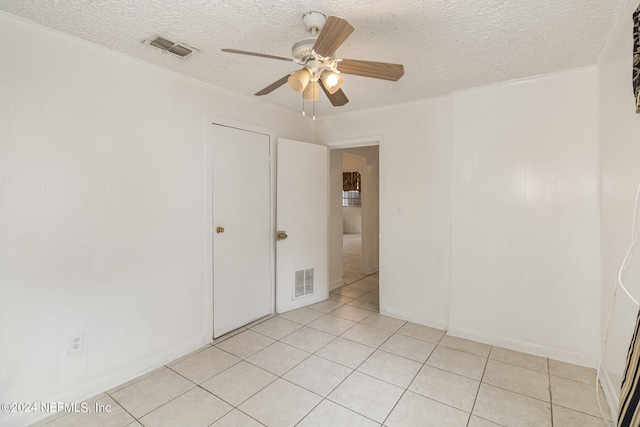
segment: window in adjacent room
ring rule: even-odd
[[[343,172],[343,191],[342,206],[361,207],[361,176],[359,172]]]

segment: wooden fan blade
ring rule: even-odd
[[[321,87],[333,106],[342,106],[349,102],[349,100],[342,90],[340,89],[333,94],[330,94],[324,86],[320,80],[319,82]]]
[[[396,81],[400,79],[404,74],[404,65],[398,64],[377,62],[348,59],[342,59],[337,65],[337,69],[342,73],[374,78]]]
[[[290,58],[283,57],[277,56],[264,54],[245,51],[238,50],[234,49],[221,49],[223,52],[239,54],[261,57],[272,59],[282,60],[287,61],[294,61]]]
[[[256,93],[255,94],[256,96],[260,96],[268,94],[286,83],[287,83],[290,74],[287,74],[287,75]]]
[[[333,16],[329,16],[326,21],[312,49],[319,55],[327,57],[332,56],[337,49],[350,35],[354,31],[354,27],[346,20]]]

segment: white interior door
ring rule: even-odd
[[[214,124],[213,143],[213,298],[213,324],[215,338],[272,312],[271,251],[270,136],[258,133]]]
[[[328,148],[324,146],[279,138],[277,152],[277,229],[286,233],[287,239],[277,241],[276,264],[276,308],[278,313],[284,312],[324,300],[328,297],[327,231],[328,211]]]

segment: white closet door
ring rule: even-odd
[[[218,337],[266,315],[272,313],[271,251],[270,139],[268,135],[214,124],[213,153],[213,304],[214,337]]]

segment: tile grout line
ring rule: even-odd
[[[404,336],[403,334],[399,333],[400,329],[408,322],[403,322],[402,326],[398,328],[396,328],[395,332],[389,331],[391,335],[376,347],[370,347],[374,349],[374,351],[355,368],[348,367],[352,371],[350,375],[369,359],[373,354],[375,351],[379,350],[384,351],[380,349],[383,345],[395,335],[397,334],[400,336]],[[312,355],[315,353],[311,353],[301,349],[300,350],[304,351],[309,354],[308,355],[308,356],[290,369],[286,372],[281,375],[276,375],[277,377],[282,379],[284,381],[291,383],[290,381],[286,380],[283,376],[292,369],[293,369],[301,363],[302,363],[306,360]],[[235,363],[231,366],[211,377],[212,378],[229,369],[233,366],[237,365],[240,361],[244,361],[260,369],[264,369],[247,361],[246,358],[239,358],[238,362]],[[424,366],[426,362],[426,361],[431,355],[435,349],[442,340],[444,336],[444,335],[439,338],[438,344],[435,345],[433,350],[429,353],[429,355],[425,361],[425,362],[422,362],[422,366]],[[397,387],[397,385],[389,383],[388,382],[362,372],[358,371],[360,373],[364,375],[375,379],[392,385]],[[278,340],[274,340],[274,343],[269,344],[265,348],[269,347],[277,342],[281,342],[282,339],[300,329],[301,328],[299,328],[286,335],[282,338]],[[185,379],[186,379],[197,386],[198,387],[204,390],[208,393],[218,398],[215,394],[205,389],[201,386],[197,384],[185,377]],[[255,393],[251,396],[246,399],[245,400],[245,401],[249,399],[263,389],[267,387],[267,386],[272,383],[269,383]],[[164,366],[168,369],[174,372],[183,377],[184,377],[184,376],[170,367],[168,366]],[[238,406],[234,405],[229,402],[227,402],[223,399],[220,399],[223,401],[227,403],[234,408],[238,409]],[[176,396],[175,398],[155,409],[158,409],[163,406],[164,406],[174,400],[180,396]],[[318,395],[321,399],[318,405],[324,400],[329,400],[321,395]],[[400,355],[396,355],[396,356],[415,362],[413,359],[410,359]],[[352,412],[357,413],[360,415],[364,416],[363,414],[359,414],[359,413],[352,410],[352,409],[344,407],[348,410]],[[262,350],[258,350],[258,351],[246,357],[250,357],[254,354]],[[404,389],[403,396],[406,391],[408,387],[404,387]],[[330,402],[343,406],[338,403],[330,400],[330,401]],[[308,391],[317,395],[318,394],[312,391],[313,390],[308,390]],[[190,356],[194,356],[197,354],[201,352],[199,351]],[[296,384],[295,385],[304,389],[307,390],[307,389],[303,387]],[[196,387],[194,387],[189,390],[184,393],[186,393],[192,390]],[[222,349],[218,349],[226,353],[229,353]],[[375,327],[374,328],[383,330],[387,331],[387,330]],[[415,380],[415,378],[419,372],[419,369],[415,376],[414,377]],[[332,341],[336,339],[337,337],[338,336],[333,336],[335,337]],[[339,384],[333,389],[337,388],[340,384]],[[305,325],[297,323],[302,326],[301,327]],[[332,363],[336,363],[335,361],[331,361]],[[356,322],[356,324],[357,324],[362,322]],[[290,344],[283,343],[283,344],[288,345]],[[236,357],[238,357],[232,354],[230,354]],[[254,332],[258,333],[259,332],[254,331]],[[239,408],[238,410],[242,412]],[[145,416],[149,414],[145,414],[144,416]],[[318,356],[316,357],[320,357],[322,356]],[[411,384],[412,380],[409,384]],[[308,414],[304,416],[306,417]],[[372,312],[370,315],[373,314]],[[294,347],[295,349],[295,346],[291,346]],[[367,419],[368,417],[365,416]],[[136,419],[135,417],[132,418]],[[322,348],[325,346],[321,347]],[[206,381],[209,379],[205,380]]]
[[[237,410],[258,422],[258,420],[256,420],[248,414],[245,413],[238,408],[239,405],[237,406],[223,399],[222,397],[218,396],[209,390],[205,388],[200,385],[197,385],[196,388],[198,388],[209,394],[214,397],[227,404],[232,408],[210,424],[210,425],[214,424],[223,418],[234,410]],[[255,394],[262,390],[263,389],[259,389]],[[253,395],[249,397],[249,398],[253,396]],[[207,379],[205,382],[208,381]],[[245,401],[248,400],[247,398]]]
[[[286,343],[282,342],[281,340],[294,333],[303,327],[308,325],[301,324],[292,320],[284,319],[298,324],[302,326],[293,331],[281,338],[276,340],[272,343],[260,350],[250,355],[245,358],[241,358],[241,360],[259,369],[265,370],[267,372],[274,375],[279,379],[307,391],[320,397],[320,401],[303,416],[300,421],[297,422],[296,425],[298,424],[305,418],[317,407],[325,400],[328,400],[330,402],[335,403],[324,396],[317,394],[317,393],[302,386],[294,383],[288,380],[284,377],[287,373],[294,369],[312,356],[317,355],[315,356],[321,358],[323,357],[315,354],[316,353],[339,337],[339,335],[334,337],[331,341],[323,346],[314,353],[311,353]],[[280,342],[281,344],[289,346],[301,351],[303,351],[308,354],[305,358],[280,375],[276,374],[265,369],[247,360],[247,358],[275,344],[276,342]],[[247,401],[264,389],[275,382],[275,380],[265,386],[243,401],[241,404]],[[253,331],[269,338],[273,339],[273,337],[263,334],[258,331]],[[360,322],[355,322],[355,324],[342,333],[345,333],[353,327],[357,325]],[[347,366],[348,369],[352,369],[352,371],[345,379],[345,380],[356,370]],[[329,392],[329,394],[339,386],[344,380],[335,387]],[[359,415],[364,416],[363,414],[360,414],[348,408],[345,408]],[[323,358],[324,359],[342,366],[345,366],[333,361]],[[324,317],[330,313],[323,313],[323,316],[318,318]],[[242,412],[237,406],[233,407],[237,409]],[[344,304],[337,308],[337,309],[345,305]],[[324,331],[320,331],[320,332],[328,333]],[[367,317],[374,313],[369,314]],[[246,330],[252,330],[250,328]],[[332,316],[337,318],[337,316]],[[371,418],[365,417],[369,419]]]
[[[401,327],[397,328],[393,332],[379,327],[363,323],[361,323],[374,314],[376,312],[371,312],[368,316],[357,322],[354,321],[354,325],[347,329],[346,331],[339,335],[328,334],[333,336],[330,342],[324,345],[314,352],[310,352],[299,348],[294,345],[289,344],[281,341],[292,334],[297,332],[306,325],[302,323],[287,319],[285,319],[300,326],[279,339],[275,339],[273,342],[261,349],[247,356],[247,358],[271,346],[276,342],[280,342],[285,345],[295,348],[308,354],[307,356],[281,375],[276,375],[276,378],[279,378],[286,382],[301,388],[320,397],[320,401],[306,414],[303,417],[298,423],[309,415],[319,405],[325,400],[342,407],[351,412],[355,413],[368,419],[370,418],[356,411],[331,400],[330,399],[304,387],[283,378],[286,374],[307,360],[313,355],[339,365],[346,366],[327,358],[315,354],[328,345],[336,339],[340,337],[359,324],[390,333],[390,335],[375,347],[353,341],[347,338],[343,338],[343,339],[357,343],[373,349],[373,352],[354,368],[348,367],[351,371],[344,380],[343,380],[335,386],[327,396],[328,396],[356,371],[371,358],[376,351],[389,352],[381,348],[396,335],[416,339],[409,335],[405,335],[399,331],[409,322],[403,322]],[[179,397],[193,390],[197,387],[203,390],[228,404],[233,408],[248,416],[253,419],[254,418],[240,410],[239,406],[264,389],[273,383],[273,381],[266,385],[243,401],[238,406],[231,404],[193,381],[173,369],[177,364],[199,354],[214,345],[210,344],[198,350],[186,357],[182,356],[180,362],[171,361],[171,366],[163,365],[162,369],[167,369],[177,374],[186,379],[195,386],[159,406],[150,412],[141,416],[141,418],[170,403]],[[407,387],[399,387],[404,389],[400,397],[391,410],[385,419],[385,422],[395,409],[400,400],[405,396],[407,391],[410,391],[409,388],[421,370],[425,366],[432,366],[427,364],[428,361],[438,347],[444,347],[469,354],[478,356],[477,354],[455,347],[450,347],[443,343],[446,333],[439,338],[438,342],[433,348],[414,376]],[[489,359],[523,369],[527,369],[527,368],[507,362],[503,362],[495,359],[491,359],[491,355],[496,347],[492,346],[486,358],[482,374],[476,394],[473,405],[469,414],[467,425],[470,423],[477,400],[479,392],[479,389],[483,383],[483,381],[488,365]],[[551,383],[550,360],[546,358],[549,392],[549,402],[551,410],[551,426],[554,426],[553,413],[553,403],[551,389]],[[239,360],[232,365],[217,373],[203,382],[207,381],[235,366],[242,361],[244,361],[251,365],[255,366],[260,369],[264,370],[264,369],[246,360],[246,358],[238,358]],[[104,395],[109,397],[114,400],[123,411],[131,416],[134,420],[139,421],[139,419],[134,416],[128,411],[109,393],[105,390]],[[532,396],[526,395],[503,387],[492,385],[493,386],[510,392],[534,399],[541,400]],[[379,381],[398,387],[397,385],[393,384],[381,379],[363,372],[357,371],[361,374]],[[558,377],[573,383],[584,384],[583,382],[565,376],[555,375]],[[160,371],[150,375],[145,376],[136,381],[126,386],[129,387],[143,380],[151,377],[157,373],[162,372]],[[454,407],[438,400],[423,396],[428,399],[459,410],[459,408]],[[390,353],[398,357],[415,362],[417,361],[395,353]],[[260,332],[250,329],[246,329],[269,338],[273,340],[273,338]],[[591,416],[590,414],[571,408],[566,409]],[[221,348],[215,348],[229,354],[236,356]],[[126,388],[126,387],[115,390],[114,394]],[[331,313],[322,313],[322,318]],[[272,316],[272,317],[263,321],[267,321],[276,317]],[[260,322],[253,326],[257,326],[264,322]],[[450,372],[445,369],[434,367],[445,371]],[[420,341],[432,343],[431,342],[418,339]],[[225,417],[228,412],[218,419]],[[340,307],[346,306],[343,303]],[[47,424],[54,422],[54,419]],[[461,375],[454,372],[452,374]],[[340,317],[334,316],[332,316],[338,318]]]
[[[215,397],[228,404],[233,408],[243,413],[237,406],[230,403],[219,397],[213,393],[176,371],[172,367],[185,360],[200,353],[208,348],[216,344],[210,344],[205,348],[203,348],[190,355],[179,362],[171,362],[171,366],[164,365],[164,368],[169,370],[179,375],[184,378],[195,386],[177,396],[150,412],[150,413],[160,408],[173,401],[179,397],[193,390],[197,387],[205,391]],[[358,324],[362,324],[373,328],[385,331],[390,333],[390,335],[376,347],[370,346],[373,348],[373,352],[360,363],[355,369],[348,367],[352,371],[345,379],[349,377],[355,371],[359,369],[377,350],[384,351],[380,348],[395,335],[406,336],[398,332],[407,322],[403,322],[401,326],[393,331],[362,323],[365,319],[375,313],[371,312],[369,315],[362,319],[358,322],[354,322],[354,325],[348,329],[338,336],[334,336],[334,338],[330,341],[333,342],[337,338],[347,332]],[[275,344],[275,342],[281,342],[282,344],[290,346],[297,349],[297,347],[291,345],[286,343],[282,342],[282,339],[294,333],[306,325],[301,323],[286,319],[287,320],[298,324],[300,327],[281,338],[276,340],[262,349],[255,352],[249,355],[244,358],[241,357],[237,362],[223,370],[217,373],[211,377],[206,379],[205,382],[214,377],[224,372],[243,361],[256,367],[262,369],[264,369],[248,361],[247,362],[247,358]],[[307,390],[307,389],[303,387],[293,383],[282,377],[287,373],[311,357],[311,355],[315,355],[315,354],[302,349],[297,350],[303,351],[308,354],[304,359],[288,370],[281,375],[276,375],[276,377],[282,379],[282,380]],[[313,408],[309,412],[313,411],[323,400],[328,400],[333,403],[345,408],[350,411],[360,415],[370,420],[370,418],[351,409],[330,400],[310,390],[307,391],[317,395],[321,398],[320,402]],[[361,374],[375,379],[392,385],[398,387],[397,385],[389,383],[386,381],[367,374],[363,372],[357,371]],[[241,404],[253,396],[258,393],[269,385],[273,383],[273,381],[264,387],[257,391],[251,396],[244,400]],[[255,331],[250,328],[248,328],[240,332],[241,333],[247,330],[251,330],[256,333],[273,339],[273,338],[263,334],[261,332]],[[273,318],[273,316],[269,318],[255,324],[251,327],[254,327]],[[390,353],[398,357],[415,362],[413,359],[410,359],[400,355],[395,355],[394,353]],[[217,349],[233,356],[236,357],[238,356],[232,354],[221,348],[216,347]],[[437,344],[427,357],[427,360],[431,355],[437,346]],[[404,387],[403,395],[407,391],[407,387]],[[315,351],[316,352],[328,345],[328,342],[326,345]],[[414,375],[413,380],[416,377],[420,370]],[[140,420],[132,415],[132,418],[139,421]],[[423,367],[426,363],[426,359],[425,362],[421,362]],[[335,387],[332,391],[340,385],[344,380]],[[325,316],[331,313],[323,313]],[[106,395],[111,397],[112,396],[105,392]],[[139,418],[141,418],[149,414],[146,414]],[[219,418],[219,419],[227,415],[226,414]],[[123,410],[128,413],[124,408],[123,406]],[[227,340],[217,342],[220,343]],[[442,339],[442,336],[439,341],[439,343]],[[249,416],[250,418],[254,419],[253,417]],[[232,336],[228,338],[234,338]],[[230,410],[226,413],[231,412]],[[371,311],[370,309],[366,311]],[[418,341],[423,341],[422,339]],[[333,363],[337,362],[331,361]],[[144,379],[143,377],[140,381]],[[136,384],[133,383],[129,385]],[[307,413],[305,417],[309,414]],[[340,305],[344,306],[345,304]],[[342,338],[346,340],[346,338]],[[368,347],[368,345],[364,345]],[[412,380],[409,384],[411,384]],[[118,401],[114,399],[114,401]],[[319,357],[323,356],[316,356]]]
[[[366,418],[371,419],[360,413],[355,411],[329,399],[325,396],[320,395],[311,390],[309,390],[303,386],[294,383],[282,377],[305,361],[301,361],[301,362],[297,364],[286,372],[281,376],[279,378],[305,390],[317,395],[321,397],[321,400],[294,425],[297,425],[305,419],[316,408],[324,401],[326,400],[334,404],[336,404],[348,410]],[[356,371],[357,367],[355,369],[323,357],[316,354],[318,352],[322,349],[341,336],[342,335],[335,336],[335,338],[328,343],[323,346],[315,352],[310,354],[305,360],[306,360],[312,356],[315,356],[336,364],[343,366],[349,369],[351,369],[351,373],[348,375],[339,383],[332,389],[327,393],[327,397],[344,382],[348,378]],[[357,322],[357,323],[342,333],[348,332],[352,328],[361,322]],[[327,316],[330,313],[326,313]],[[369,358],[367,357],[365,361]],[[361,364],[365,362],[363,361]],[[323,332],[325,331],[320,331]],[[376,420],[371,420],[374,421]]]
[[[229,354],[240,359],[239,361],[232,365],[215,375],[202,382],[202,384],[223,373],[242,362],[244,362],[255,367],[275,376],[275,379],[256,391],[237,405],[235,405],[219,396],[207,389],[201,386],[201,384],[197,384],[197,386],[217,398],[228,404],[239,411],[253,419],[256,419],[242,411],[239,407],[241,405],[277,380],[279,376],[246,360],[245,358],[240,358],[230,353]],[[252,355],[258,353],[256,352],[246,357],[251,357]],[[218,421],[216,420],[214,423]]]
[[[240,412],[259,423],[259,424],[264,425],[252,416],[241,410],[239,407],[241,405],[277,380],[274,380],[264,386],[248,397],[237,405],[235,405],[203,387],[200,385],[196,386],[201,389],[231,406],[232,409],[216,420],[212,423],[210,425],[214,424],[234,410],[236,410]],[[240,361],[232,366],[234,366],[245,360],[241,359]],[[218,375],[217,374],[210,378],[211,379]],[[232,367],[230,367],[224,370],[226,371]],[[205,382],[209,380],[208,378]],[[225,371],[221,371],[221,373]]]
[[[301,329],[301,328],[307,326],[292,320],[286,319],[285,320],[301,325],[301,327],[289,333],[283,337],[279,339],[275,339],[258,331],[254,331],[250,328],[246,329],[264,336],[274,340],[274,342],[255,352],[241,359],[237,364],[242,361],[248,364],[266,372],[277,377],[275,379],[264,386],[245,399],[239,404],[237,406],[230,403],[231,402],[224,401],[229,404],[242,413],[248,416],[263,425],[263,424],[250,415],[246,413],[239,408],[240,406],[271,385],[276,381],[280,379],[288,383],[301,388],[322,398],[320,400],[307,414],[306,413],[303,417],[296,425],[303,419],[321,403],[325,398],[322,396],[297,384],[291,382],[284,378],[283,377],[289,372],[311,357],[314,354],[291,345],[283,342],[281,340]],[[286,345],[308,354],[305,358],[280,375],[267,370],[253,363],[247,359],[267,348],[272,346],[278,342],[284,345]],[[207,390],[211,394],[221,399],[221,398],[212,393]],[[217,373],[214,377],[218,375]]]
[[[396,402],[389,413],[381,424],[382,424],[383,426],[395,409],[397,405],[404,396],[415,379],[417,377],[424,366],[429,366],[425,364],[429,359],[442,340],[446,333],[440,337],[440,338],[423,363],[421,367],[415,375],[409,384],[405,389],[398,400]],[[433,399],[429,399],[436,402],[441,403]],[[428,399],[428,397],[422,396]],[[405,324],[407,323],[409,322],[405,322]],[[449,406],[451,405],[446,405]]]
[[[267,427],[266,426],[266,425],[261,422],[249,414],[248,414],[240,409],[239,407],[234,407],[234,409],[250,418],[259,424],[259,425]],[[209,427],[216,423],[225,416],[234,410],[230,411],[218,420],[211,424]]]
[[[542,374],[548,374],[548,369],[547,367],[547,372],[541,372],[538,370],[532,369],[528,367],[523,366],[507,361],[491,358],[494,362],[505,364],[510,366],[522,369],[525,369],[532,372]],[[525,354],[527,353],[522,353]]]
[[[376,347],[370,347],[374,349],[374,354],[376,350],[385,351],[380,348],[389,340],[395,335],[397,334],[401,336],[406,336],[400,333],[399,332],[402,327],[401,325],[401,327],[396,329],[395,332],[387,331],[392,333],[392,334],[379,345]],[[286,372],[281,375],[278,376],[278,377],[283,379],[284,381],[291,382],[281,377],[283,376],[292,369],[293,369],[301,363],[302,363],[306,360],[312,355],[314,355],[314,353],[308,352],[305,350],[301,349],[299,350],[304,351],[309,354],[308,356],[293,367]],[[429,355],[425,361],[425,362],[422,363],[422,367],[426,365],[426,362],[436,348],[441,344],[442,344],[442,341],[445,335],[444,335],[442,336],[441,336],[438,342],[439,343],[435,345],[434,348]],[[362,362],[354,369],[349,367],[347,368],[352,369],[352,373],[355,369],[356,370],[370,358],[373,354],[372,352],[363,362]],[[287,336],[299,330],[301,328],[299,328],[286,335],[282,338],[278,340],[275,340],[274,343],[271,344],[265,347],[266,348],[272,345],[276,342],[282,342],[281,340]],[[386,381],[380,379],[367,374],[359,371],[362,375],[363,374],[372,378],[374,378],[381,381],[386,382]],[[237,365],[238,362],[224,370],[215,375],[213,376],[215,376],[229,369],[233,366]],[[202,351],[206,350],[206,348],[192,354],[191,356],[195,356],[196,355]],[[172,371],[177,373],[182,376],[182,375],[175,371],[170,367],[165,365],[166,368],[171,370]],[[396,356],[409,360],[413,360],[400,355],[396,355]],[[327,398],[320,395],[318,395],[322,398],[321,401],[324,400],[329,400]],[[403,396],[405,393],[408,389],[408,387],[405,387],[405,392],[403,392]],[[296,323],[297,323],[303,327],[304,325],[297,322],[293,322]],[[339,336],[334,336],[334,339],[331,341],[333,341]],[[371,327],[375,327],[374,328],[383,330],[385,329],[377,328],[374,326]],[[241,358],[241,360],[247,361],[246,360],[246,359]],[[315,394],[316,393],[310,390],[308,391],[311,392]],[[490,357],[491,356],[487,356],[487,361]],[[237,408],[237,406],[231,405],[232,406],[235,408]],[[225,350],[221,349],[219,350],[226,352]],[[362,322],[356,322],[356,325],[359,323],[363,322],[361,321]],[[187,380],[191,381],[193,384],[193,381],[192,381],[187,378]],[[404,322],[403,325],[404,326],[407,322]],[[288,345],[290,345],[286,343],[284,343],[282,344]],[[486,363],[488,362],[485,362],[485,370],[486,368]],[[202,387],[196,384],[198,387],[202,388]],[[418,374],[414,375],[414,379],[417,375]],[[248,363],[254,365],[250,362],[246,362]],[[214,394],[208,391],[208,390],[206,391],[212,394]],[[259,332],[253,331],[255,332],[260,334]],[[246,357],[251,357],[251,355],[250,355]],[[397,387],[395,384],[391,384],[393,385]],[[330,362],[337,363],[333,361],[332,361]],[[291,346],[295,348],[297,347],[293,346]],[[263,369],[259,367],[259,366],[257,367],[261,369]],[[471,354],[475,354],[473,353],[468,353]],[[321,356],[316,356],[319,357],[323,357]],[[438,402],[438,401],[436,399],[435,401]],[[370,315],[373,314],[372,312]],[[261,351],[260,349],[258,352]],[[254,352],[252,355],[255,354]],[[191,388],[189,391],[192,390]],[[108,396],[108,393],[104,393],[107,394]],[[135,417],[132,418],[136,419]],[[355,326],[355,325],[353,326],[354,328]],[[413,381],[413,380],[411,381],[412,383]],[[439,402],[439,403],[443,403],[441,402]],[[371,325],[366,325],[369,326]],[[321,347],[322,348],[325,346]],[[455,349],[458,350],[460,349]],[[462,351],[464,350],[459,350]],[[392,383],[387,383],[390,384]],[[176,398],[172,399],[173,400]],[[337,402],[332,402],[335,403]],[[160,405],[163,406],[165,405]],[[145,416],[147,415],[146,413]],[[368,315],[367,317],[369,317]],[[269,338],[271,338],[270,336]],[[344,339],[346,339],[345,337]],[[420,341],[422,341],[421,339]],[[326,345],[328,345],[327,343]],[[317,351],[319,351],[318,349]],[[327,360],[329,360],[328,358]],[[254,366],[256,366],[255,364]],[[131,385],[133,385],[132,383]],[[336,387],[338,387],[337,385]],[[304,388],[303,386],[302,388]],[[221,400],[223,400],[222,398]],[[167,403],[169,403],[168,401]],[[448,404],[447,406],[449,406]],[[349,409],[348,407],[347,409]],[[362,415],[361,413],[360,415]],[[346,334],[346,331],[345,332]],[[444,347],[444,344],[443,345]]]
[[[354,372],[357,372],[363,375],[365,375],[371,378],[373,378],[377,380],[382,381],[388,384],[391,384],[387,382],[371,376],[359,371],[358,372],[358,368],[364,364],[381,346],[391,338],[395,333],[394,333],[391,335],[386,339],[377,347],[370,347],[375,349],[374,350],[374,351],[362,361],[359,365],[354,368],[349,368],[352,369],[352,372],[347,376],[330,391],[327,395],[328,396],[332,393],[343,384],[346,380],[352,376]],[[362,416],[368,419],[372,419],[362,414],[361,414],[358,412],[351,410],[354,412],[361,416]],[[341,405],[338,403],[326,398],[323,398],[333,403],[339,404],[339,405],[344,407],[345,406]],[[352,328],[361,323],[362,322],[357,322]],[[385,419],[380,425],[384,424],[384,421],[386,421],[386,416]],[[367,346],[365,344],[357,343],[363,345]],[[406,320],[403,324],[403,325],[406,324]],[[377,423],[376,419],[375,421],[374,419],[373,421]],[[393,411],[393,407],[392,410],[389,412]],[[344,332],[346,333],[348,330]],[[323,356],[319,356],[317,357],[321,357]],[[392,384],[390,385],[394,385],[394,386],[396,385]],[[342,339],[347,339],[345,338],[344,338]],[[338,363],[336,362],[335,362],[333,363]],[[395,409],[395,404],[394,407]]]
[[[487,356],[481,377],[479,381],[478,388],[475,396],[474,401],[469,414],[469,418],[467,424],[467,425],[471,422],[471,417],[473,414],[478,397],[481,386],[482,386],[484,377],[489,360],[494,347],[495,346],[491,346],[489,352]]]
[[[544,403],[549,403],[551,406],[551,390],[549,385],[550,402],[548,402],[540,398],[525,394],[521,392],[510,389],[503,386],[487,383],[483,383],[489,386],[496,388],[515,394]],[[542,374],[541,372],[530,369],[517,365],[512,364],[507,362],[503,362],[499,360],[490,358],[490,353],[487,359],[487,365],[490,359],[495,362],[507,364],[513,367],[525,369]],[[575,409],[569,408],[565,408],[573,411],[592,416],[592,415]],[[448,372],[468,378],[470,378],[447,370],[445,369],[437,368]],[[484,371],[482,378],[480,381],[480,385],[482,385],[482,381],[484,377]],[[550,384],[551,375],[547,375]],[[495,346],[490,346],[492,347],[492,351]],[[549,363],[547,358],[547,364]],[[485,369],[486,371],[486,364]]]
[[[223,349],[216,346],[216,345],[234,337],[252,328],[261,324],[278,316],[277,312],[271,314],[251,323],[249,328],[245,325],[238,329],[243,329],[237,332],[236,333],[237,329],[232,331],[224,335],[230,335],[224,339],[224,336],[219,338],[211,342],[189,354],[179,357],[179,358],[161,366],[156,373],[141,376],[139,379],[132,382],[125,387],[120,388],[112,393],[114,394],[109,393],[108,390],[103,392],[105,396],[113,400],[121,409],[132,417],[135,421],[140,422],[140,419],[176,400],[179,397],[197,388],[203,390],[224,402],[237,409],[237,407],[229,402],[227,402],[201,386],[183,375],[179,372],[173,369],[173,365],[174,366],[212,347],[238,358],[239,360],[235,363],[203,381],[203,383],[220,374],[224,372],[243,361],[257,367],[258,368],[263,369],[249,362],[244,358],[239,358],[235,355],[226,351]],[[183,393],[179,394],[168,401],[139,417],[140,418],[136,417],[127,410],[113,395],[120,391],[132,386],[140,382],[157,374],[158,373],[162,372],[162,369],[166,369],[178,375],[190,383],[195,386],[190,388]],[[288,381],[281,377],[301,363],[302,363],[314,354],[314,353],[305,352],[309,354],[304,359],[281,375],[276,377],[284,379],[284,381]],[[271,346],[276,342],[280,342],[285,345],[290,345],[286,343],[282,343],[281,339],[277,339],[272,343],[262,349],[255,352],[246,357],[250,357],[255,354],[262,350]],[[52,420],[43,425],[50,424],[58,419],[61,419],[65,417],[70,414],[67,414]],[[350,285],[366,278],[376,273],[373,273],[355,281],[349,284]],[[262,334],[258,331],[251,331],[267,337],[272,339],[274,338],[267,336],[269,335]],[[335,309],[337,309],[344,306],[349,303],[341,303],[341,305]],[[297,328],[296,331],[300,329],[306,325],[294,322],[300,324],[300,328]],[[366,291],[362,296],[363,296],[373,291]],[[305,351],[293,346],[292,347],[298,350]],[[353,302],[360,297],[352,299]],[[356,322],[352,327],[358,324],[360,322]],[[290,334],[285,335],[285,337],[289,335],[294,332],[293,330]],[[323,317],[330,313],[322,313],[325,315]],[[374,313],[373,312],[367,316],[367,317]],[[257,394],[260,390],[259,391],[253,394]],[[350,327],[347,331],[352,328]],[[290,321],[292,320],[284,319]]]
[[[315,355],[315,356],[336,364],[344,366],[352,371],[330,391],[327,395],[328,396],[347,380],[353,373],[357,371],[357,369],[369,359],[375,352],[377,350],[387,341],[396,333],[393,333],[377,347],[371,347],[361,343],[354,342],[374,349],[374,351],[368,356],[358,365],[354,368],[350,367],[326,358],[316,354],[318,352],[344,334],[359,324],[364,320],[370,316],[374,314],[374,311],[370,314],[358,322],[355,322],[355,324],[341,334],[337,336],[330,342],[326,344],[311,355]],[[337,404],[340,406],[344,407],[338,403],[331,400],[324,396],[319,396],[322,397],[321,401],[304,416],[296,425],[309,415],[314,409],[322,403],[322,401],[327,400],[332,403]],[[345,408],[355,413],[368,419],[372,419],[362,414],[346,407]],[[361,374],[366,375],[377,380],[384,381],[377,378],[368,375],[358,371]],[[296,384],[293,384],[313,393],[314,392]],[[283,380],[288,381],[287,379],[282,378]],[[374,422],[378,421],[373,420]],[[406,321],[402,324],[406,323]],[[342,338],[346,340],[348,339]],[[336,317],[338,316],[333,316]],[[347,340],[350,341],[352,340]],[[300,364],[296,365],[297,366]]]
[[[377,424],[382,424],[380,423],[379,423],[375,420],[365,415],[358,412],[353,409],[347,407],[338,402],[333,401],[325,397],[323,397],[316,407],[320,405],[323,401],[326,401],[332,404],[334,404],[341,407],[362,417],[372,421],[373,422]],[[300,423],[316,408],[314,407],[311,411],[304,416],[301,420],[296,423],[296,427]]]
[[[324,401],[326,400],[331,403],[336,404],[348,410],[368,419],[370,419],[375,422],[378,422],[375,420],[373,420],[365,415],[355,411],[329,399],[327,397],[349,378],[354,372],[374,354],[376,350],[386,342],[393,334],[377,347],[369,347],[375,350],[357,366],[354,368],[347,366],[332,360],[328,359],[316,354],[318,352],[340,337],[347,332],[360,323],[365,319],[375,313],[371,312],[369,315],[357,322],[352,326],[339,335],[335,336],[335,338],[317,350],[313,353],[310,353],[308,357],[303,360],[278,377],[279,378],[293,385],[301,388],[320,397],[321,397],[320,401],[303,416],[295,425],[297,425],[305,419],[316,408]],[[344,367],[351,369],[351,372],[341,381],[326,394],[328,395],[324,396],[320,395],[313,391],[308,389],[305,387],[292,382],[283,377],[284,375],[294,369],[306,360],[310,358],[311,356],[315,356]],[[336,309],[336,310],[345,305],[345,303]],[[325,313],[325,316],[331,314],[329,313]],[[357,371],[360,373],[366,375],[364,373]],[[338,318],[340,317],[334,316],[332,316]],[[326,333],[328,332],[322,331],[320,331]],[[363,345],[365,344],[357,343]],[[380,380],[376,378],[372,377],[378,380]],[[289,334],[284,337],[292,334]],[[298,347],[293,346],[294,348]]]
[[[231,406],[233,409],[224,414],[223,416],[218,419],[214,421],[214,423],[218,421],[229,413],[235,409],[251,418],[262,425],[264,425],[250,415],[241,410],[239,407],[241,405],[263,390],[267,387],[275,382],[279,378],[286,380],[280,376],[269,371],[261,367],[254,364],[246,359],[271,346],[277,342],[280,342],[280,340],[274,340],[274,342],[255,352],[249,355],[245,358],[237,356],[223,349],[219,348],[217,349],[239,359],[237,362],[221,371],[209,378],[202,382],[202,383],[206,382],[215,377],[223,373],[242,362],[244,362],[250,365],[276,376],[276,379],[270,382],[263,387],[257,390],[252,394],[237,405],[234,404],[225,400],[221,397],[208,390],[200,385],[195,383],[178,372],[174,370],[167,366],[167,368],[173,371],[184,378],[193,383],[196,384],[196,387],[201,389]],[[309,355],[294,367],[301,363],[305,360],[311,356]],[[153,410],[154,411],[165,405],[169,403],[168,402]],[[187,392],[193,390],[195,387],[187,391]],[[263,322],[261,322],[253,326],[256,326]],[[245,329],[250,331],[250,328]],[[252,332],[260,333],[256,331]],[[139,420],[134,417],[134,419]],[[262,334],[260,335],[267,336]],[[289,345],[284,343],[282,344]],[[268,337],[272,339],[274,338]]]
[[[550,362],[548,357],[547,359],[547,369],[549,389],[550,409],[551,423],[551,427],[553,427],[554,423],[553,400],[552,389],[551,385],[551,381]]]
[[[166,366],[164,367],[171,371],[193,384],[195,386],[190,388],[184,392],[172,398],[168,401],[155,408],[148,412],[140,416],[139,418],[134,416],[129,411],[124,408],[123,404],[119,402],[116,398],[110,395],[111,398],[137,421],[141,423],[140,419],[165,406],[166,405],[175,400],[179,397],[185,394],[198,387],[198,384],[195,383],[181,374]]]

